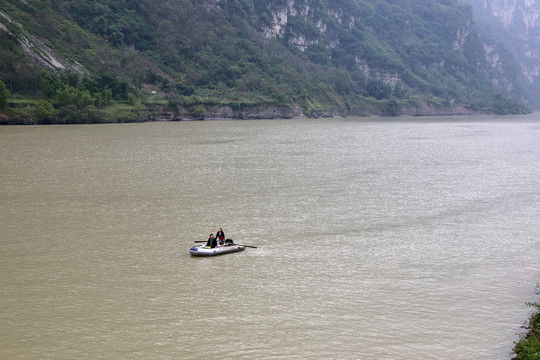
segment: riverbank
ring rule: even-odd
[[[535,311],[531,315],[525,328],[529,330],[526,333],[522,335],[519,341],[515,343],[514,352],[516,355],[512,360],[540,360],[540,301],[538,302],[528,303],[527,305],[535,308]],[[540,295],[540,284],[537,288],[537,295]]]
[[[243,104],[199,104],[191,106],[172,106],[166,103],[151,103],[141,104],[115,103],[111,106],[100,108],[91,105],[81,109],[74,107],[65,107],[58,109],[49,102],[28,101],[10,102],[8,107],[0,113],[0,125],[27,125],[62,124],[126,123],[168,121],[228,120],[282,119],[348,117],[353,116],[358,117],[383,116],[387,117],[410,116],[435,116],[474,115],[490,113],[482,110],[474,110],[463,105],[449,106],[441,105],[425,102],[415,105],[410,104],[393,110],[388,109],[374,102],[368,102],[350,107],[332,107],[320,106],[307,108],[294,102],[287,105],[260,105],[256,106]]]
[[[130,100],[111,100],[99,106],[95,104],[87,105],[81,103],[66,105],[54,99],[41,99],[37,97],[16,96],[9,99],[5,108],[0,111],[0,125],[76,124],[153,122],[158,121],[236,120],[273,119],[369,117],[374,116],[392,117],[407,116],[439,116],[492,114],[505,115],[530,113],[529,109],[515,108],[497,111],[495,107],[490,106],[480,107],[464,104],[458,104],[433,97],[427,98],[412,97],[408,99],[379,100],[360,96],[351,97],[346,101],[334,98],[324,101],[308,96],[303,96],[279,102],[271,99],[259,98],[228,100],[209,98],[189,98],[173,99],[160,92],[143,89],[140,98],[130,97]]]

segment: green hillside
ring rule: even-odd
[[[224,117],[318,116],[383,114],[397,115],[423,108],[448,111],[455,108],[504,114],[526,112],[526,108],[499,92],[490,82],[481,44],[474,28],[471,8],[452,0],[401,0],[398,5],[389,0],[304,0],[287,1],[239,0],[88,0],[82,1],[0,0],[0,78],[11,95],[0,116],[1,123],[54,123],[95,122]]]

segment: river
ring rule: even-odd
[[[367,118],[254,121],[215,121],[101,125],[0,127],[0,341],[0,359],[508,359],[531,309],[524,303],[537,300],[534,290],[540,278],[540,114],[515,117]],[[258,247],[214,258],[192,258],[188,251],[195,241],[205,240],[220,227],[237,242]]]

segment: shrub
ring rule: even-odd
[[[49,101],[45,100],[40,100],[36,108],[36,112],[37,116],[41,123],[48,124],[54,123],[56,122],[57,110],[55,110],[53,106]]]
[[[535,312],[532,314],[526,327],[529,331],[524,335],[523,335],[519,341],[515,343],[514,352],[517,355],[512,360],[536,360],[540,359],[540,302],[533,302],[526,305],[536,308]],[[536,294],[540,295],[540,285],[538,285]]]
[[[7,105],[9,96],[9,92],[6,87],[4,83],[0,79],[0,110],[5,109]]]

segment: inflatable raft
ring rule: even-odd
[[[234,244],[226,244],[222,245],[218,245],[217,247],[213,248],[203,245],[194,246],[189,250],[191,255],[196,256],[212,256],[224,254],[234,252],[242,251],[246,248],[244,245]]]

